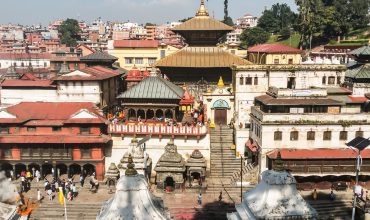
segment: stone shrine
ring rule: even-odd
[[[109,200],[104,204],[96,218],[98,220],[124,220],[128,219],[145,220],[163,220],[170,219],[169,214],[165,210],[162,200],[153,196],[148,189],[149,187],[143,174],[138,174],[134,167],[133,158],[129,154],[127,168],[125,171],[125,175],[121,176],[117,184],[115,196]]]
[[[191,187],[195,185],[199,186],[203,186],[205,182],[206,170],[207,164],[205,159],[202,154],[199,150],[194,150],[190,156],[186,163],[186,171],[187,177],[189,181],[188,183],[189,185],[187,186]]]
[[[108,170],[105,175],[106,181],[106,185],[107,183],[108,187],[114,187],[116,185],[117,181],[120,176],[120,172],[117,167],[114,163],[111,163],[108,169]]]
[[[157,188],[162,189],[166,189],[167,191],[171,191],[175,189],[179,189],[184,182],[184,176],[186,169],[185,165],[185,161],[181,155],[177,151],[177,147],[174,143],[174,141],[172,138],[169,143],[165,147],[165,152],[158,161],[154,170],[156,171],[156,180]]]
[[[133,159],[133,163],[135,164],[136,169],[139,174],[143,174],[146,178],[149,178],[151,174],[152,165],[152,161],[151,159],[145,151],[145,154],[142,147],[138,145],[138,141],[136,137],[136,135],[135,134],[133,138],[131,141],[130,145],[128,149],[120,161],[118,167],[120,171],[121,176],[125,174],[124,173],[128,164],[128,159],[130,154],[131,155]]]

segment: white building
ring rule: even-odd
[[[50,62],[51,54],[45,53],[0,53],[0,69],[3,69],[8,68],[12,66],[19,68],[28,68],[31,64],[32,68],[49,68],[50,66]]]
[[[265,94],[270,87],[294,89],[308,89],[312,87],[325,87],[323,88],[337,87],[344,81],[345,66],[341,65],[250,65],[248,66],[244,66],[234,67],[233,72],[234,91],[235,97],[235,119],[236,133],[235,138],[237,150],[243,154],[245,144],[248,140],[249,136],[251,108],[254,104],[255,97]]]
[[[238,28],[233,31],[229,33],[227,33],[226,38],[226,44],[234,44],[239,45],[241,43],[240,38],[241,33],[242,35],[243,29]]]
[[[242,17],[237,19],[236,21],[236,25],[241,28],[243,29],[250,28],[257,26],[258,19],[257,17],[250,14],[246,14]]]

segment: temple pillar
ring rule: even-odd
[[[104,179],[105,169],[104,161],[102,162],[97,163],[96,168],[95,166],[96,176],[97,180],[102,181]]]

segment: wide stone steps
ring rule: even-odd
[[[319,219],[326,220],[332,219],[339,220],[347,220],[351,219],[351,210],[352,206],[351,201],[347,200],[342,201],[316,200],[317,201],[309,200],[308,201],[314,209],[315,208],[319,215]]]
[[[67,215],[68,219],[81,220],[86,220],[95,219],[100,210],[102,206],[102,203],[92,203],[87,201],[86,203],[79,203],[67,202]],[[56,198],[51,202],[44,200],[37,209],[32,212],[30,219],[37,220],[61,220],[65,219],[64,214],[64,207],[58,203],[57,198]]]

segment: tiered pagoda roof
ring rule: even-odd
[[[355,56],[357,62],[358,63],[348,68],[346,72],[346,77],[351,79],[363,81],[364,80],[369,80],[370,78],[370,45],[366,45],[366,46],[361,47],[350,52],[351,55]]]

